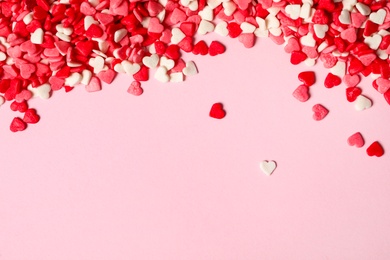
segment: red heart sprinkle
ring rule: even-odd
[[[298,79],[302,82],[303,82],[305,86],[309,87],[313,85],[314,84],[316,80],[315,73],[312,71],[305,71],[298,74]]]
[[[377,141],[375,141],[368,147],[366,151],[369,156],[375,156],[380,157],[384,154],[384,150],[380,143]]]
[[[30,109],[26,110],[26,111],[24,115],[23,120],[26,123],[33,124],[37,123],[40,119],[40,116],[37,114],[35,109]]]
[[[212,41],[209,47],[209,52],[210,56],[216,56],[216,55],[224,53],[226,49],[225,46],[220,43],[221,42],[216,41]]]
[[[226,116],[226,112],[224,111],[222,103],[216,103],[214,104],[213,104],[210,111],[209,116],[217,119],[221,119],[225,117]]]
[[[209,50],[209,49],[206,43],[202,40],[200,41],[194,45],[192,52],[193,54],[197,55],[201,54],[199,55],[207,55]]]
[[[341,78],[331,73],[328,73],[327,78],[326,76],[324,84],[326,88],[331,88],[335,86],[337,86],[341,84]]]
[[[22,131],[26,129],[27,128],[27,124],[20,118],[19,117],[15,117],[12,121],[10,126],[10,130],[13,132]]]
[[[355,101],[358,96],[362,93],[362,90],[358,87],[350,87],[346,89],[346,96],[348,101],[351,102]]]
[[[290,62],[294,65],[296,65],[306,60],[307,59],[307,55],[304,53],[300,51],[293,51],[291,54]]]

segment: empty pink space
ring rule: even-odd
[[[320,63],[313,68],[291,65],[281,46],[277,46],[269,40],[260,40],[253,49],[245,49],[239,42],[222,39],[227,45],[227,53],[214,57],[186,56],[195,60],[200,73],[179,84],[162,84],[153,79],[143,84],[144,94],[138,97],[126,93],[131,81],[127,76],[118,77],[112,85],[104,85],[101,92],[87,93],[81,86],[68,93],[57,92],[47,101],[37,99],[32,102],[41,117],[39,124],[30,126],[25,132],[11,133],[7,125],[16,114],[3,105],[0,110],[1,123],[0,132],[0,260],[60,260],[197,259],[309,259],[358,259],[390,259],[390,170],[389,105],[371,85],[370,78],[360,84],[365,95],[375,101],[372,108],[359,112],[346,100],[344,84],[327,90],[323,85],[327,72]],[[310,89],[311,97],[305,104],[296,100],[291,94],[300,83],[297,76],[302,70],[316,70],[317,82]],[[367,156],[365,149],[374,141],[382,142],[386,154],[380,158]],[[223,103],[227,116],[220,120],[209,117],[210,107],[217,102]],[[330,111],[322,121],[312,120],[312,106],[320,103]],[[347,142],[348,137],[359,131],[367,142],[362,148],[350,147]],[[278,166],[270,177],[262,173],[258,164],[264,160],[274,160]]]

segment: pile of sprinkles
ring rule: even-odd
[[[356,111],[371,108],[372,101],[362,94],[362,90],[358,85],[362,76],[373,76],[373,88],[390,104],[390,69],[389,65],[390,43],[390,4],[385,0],[377,1],[367,0],[157,0],[18,0],[0,1],[0,105],[9,101],[11,110],[20,112],[21,116],[13,118],[9,129],[14,132],[25,130],[29,124],[36,124],[41,119],[35,109],[29,107],[28,101],[35,97],[46,99],[59,90],[71,91],[75,86],[84,85],[88,92],[100,91],[102,82],[111,84],[119,72],[134,78],[127,91],[134,95],[142,95],[141,82],[149,80],[150,76],[160,82],[181,82],[187,77],[198,73],[195,63],[181,59],[184,52],[199,55],[215,56],[225,52],[225,46],[219,41],[206,42],[195,38],[210,33],[237,39],[247,48],[254,47],[257,38],[269,38],[278,45],[284,45],[284,50],[291,55],[290,61],[293,65],[304,63],[311,67],[319,60],[329,71],[324,83],[325,88],[332,88],[344,82],[346,86],[346,100],[353,103]],[[292,93],[301,103],[310,99],[309,88],[315,81],[315,73],[308,71],[297,75],[302,84]],[[329,111],[318,103],[313,108],[315,120],[322,120]],[[215,105],[212,114],[217,118],[223,118],[225,113],[215,115]],[[382,154],[371,150],[370,155]]]

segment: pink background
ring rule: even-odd
[[[290,95],[299,84],[297,73],[311,68],[289,65],[289,55],[269,40],[260,40],[254,49],[247,50],[236,40],[220,39],[229,45],[227,53],[213,58],[187,55],[187,59],[194,59],[200,72],[182,84],[161,84],[153,79],[143,84],[145,93],[138,98],[125,92],[131,80],[124,75],[98,93],[88,93],[81,87],[69,93],[59,92],[47,101],[37,100],[32,101],[42,118],[41,122],[20,133],[10,133],[8,126],[15,113],[10,111],[6,103],[0,110],[1,123],[0,132],[0,260],[60,260],[197,259],[377,259],[390,259],[390,139],[389,106],[367,81],[363,84],[364,94],[373,99],[375,105],[369,110],[358,112],[345,99],[345,85],[326,90],[322,83],[327,73],[320,64],[314,68],[317,73],[317,84],[311,88],[312,98],[306,103],[300,103]],[[378,139],[388,151],[382,158],[367,157],[365,150],[369,144]],[[222,121],[207,116],[214,102],[223,102],[228,115]],[[319,102],[331,111],[323,121],[317,122],[312,119],[311,107]],[[346,141],[349,136],[359,130],[367,141],[364,148],[349,147]],[[278,167],[270,178],[261,172],[258,163],[263,160],[276,160]]]

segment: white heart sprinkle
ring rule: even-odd
[[[369,17],[369,21],[370,20],[374,23],[379,24],[377,25],[382,25],[385,19],[386,15],[386,11],[384,9],[380,9],[376,12],[372,12]]]
[[[48,99],[50,96],[51,91],[51,87],[49,83],[46,83],[42,85],[35,88],[34,88],[30,85],[28,86],[28,90],[29,90],[33,93],[33,97],[39,97],[43,99]]]
[[[154,78],[158,80],[159,81],[164,83],[169,82],[170,78],[168,74],[167,75],[167,71],[168,71],[166,67],[162,66],[161,66],[159,67],[158,67],[154,75]]]
[[[164,66],[167,70],[169,70],[173,68],[175,64],[174,60],[166,58],[167,57],[163,56],[160,59],[160,66]]]
[[[121,29],[117,30],[114,34],[114,41],[117,43],[121,41],[127,34],[128,33],[127,29]]]
[[[308,19],[310,17],[312,10],[311,5],[308,3],[304,3],[301,8],[300,12],[300,16],[299,17],[304,19]]]
[[[82,71],[82,78],[80,82],[82,84],[86,86],[87,85],[90,83],[92,76],[92,72],[86,69]]]
[[[289,15],[291,19],[295,20],[299,18],[301,9],[301,6],[297,4],[290,4],[292,5],[287,5],[285,8],[285,12]]]
[[[273,161],[267,161],[265,160],[260,163],[260,168],[266,175],[270,176],[276,168],[276,163]]]
[[[226,16],[230,16],[234,13],[237,8],[236,4],[232,1],[223,1],[222,6],[223,6],[223,10]]]
[[[198,14],[202,19],[209,21],[213,21],[214,17],[213,9],[209,6],[205,6],[202,11],[199,11]]]
[[[372,105],[372,101],[366,97],[360,94],[354,102],[354,106],[357,111],[362,111],[371,107]]]
[[[153,68],[157,67],[157,66],[159,62],[159,56],[157,54],[153,54],[150,56],[145,56],[142,61],[145,66],[149,68]]]
[[[301,37],[300,39],[300,43],[305,46],[311,47],[315,47],[316,46],[316,42],[314,38],[313,37],[312,33],[308,32],[310,33],[307,33],[307,35]]]
[[[176,73],[171,73],[170,76],[170,82],[182,82],[184,81],[184,77],[183,73],[179,72],[174,72]]]
[[[321,25],[323,24],[314,24],[313,28],[315,33],[318,38],[322,39],[326,36],[325,35],[329,28],[329,26],[325,24]]]
[[[344,24],[346,25],[351,24],[351,16],[349,11],[347,10],[342,10],[339,16],[339,19],[340,23]]]
[[[183,74],[187,76],[190,76],[198,74],[198,71],[196,67],[194,62],[192,61],[188,61],[187,63],[186,61],[186,66],[187,67],[183,68]]]
[[[380,44],[382,40],[382,36],[381,36],[378,34],[374,34],[373,36],[367,37],[364,39],[364,43],[366,43],[371,49],[376,50],[378,49]]]
[[[226,36],[230,33],[229,32],[227,28],[227,23],[224,21],[220,22],[216,25],[216,26],[214,30],[214,32],[215,32],[220,35],[225,37]]]
[[[346,63],[342,61],[337,61],[337,62],[334,67],[333,66],[330,70],[330,72],[333,74],[340,77],[341,78],[343,78],[345,76],[346,72]]]
[[[201,20],[201,21],[198,28],[197,32],[202,35],[204,35],[210,32],[213,32],[214,28],[215,28],[213,24],[210,22],[205,20]]]
[[[40,28],[37,28],[31,35],[30,41],[35,44],[42,44],[43,42],[44,35],[44,31]]]
[[[80,83],[82,79],[82,75],[79,73],[75,72],[70,75],[70,76],[65,79],[65,84],[66,86],[70,86],[72,87]]]
[[[184,39],[186,35],[178,28],[174,28],[170,31],[172,32],[171,41],[172,44],[177,44]]]
[[[359,12],[363,15],[366,16],[370,14],[371,12],[370,6],[369,8],[368,6],[364,4],[359,2],[359,3],[356,4],[356,7]]]
[[[125,60],[121,62],[121,63],[126,74],[131,76],[138,72],[141,68],[139,64],[137,63],[132,63],[126,60]]]
[[[256,30],[256,26],[253,25],[253,24],[246,22],[242,22],[240,26],[240,27],[242,31],[242,33],[252,33]]]

